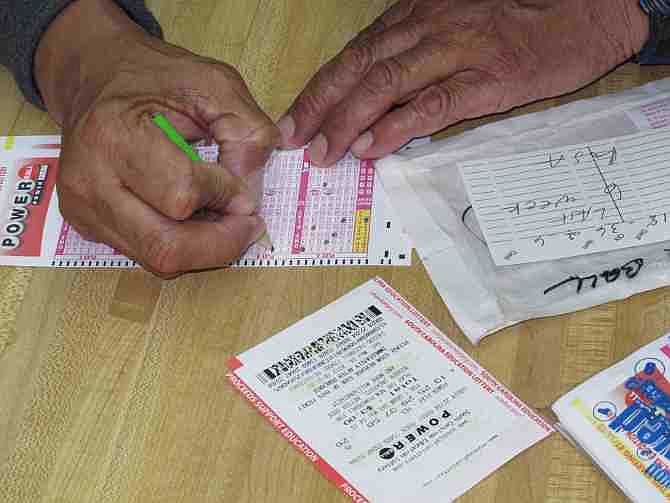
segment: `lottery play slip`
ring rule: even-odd
[[[266,341],[231,360],[229,381],[276,430],[342,491],[357,503],[427,503],[452,501],[515,456],[552,433],[553,428],[460,349],[385,282],[377,278]]]
[[[320,266],[349,265],[411,265],[411,247],[408,237],[399,223],[375,174],[374,163],[347,156],[330,170],[312,167],[305,149],[275,152],[266,165],[263,189],[262,215],[265,219],[274,248],[270,251],[253,245],[242,258],[231,265],[241,267]],[[29,137],[0,137],[0,265],[62,267],[115,268],[136,267],[135,263],[115,250],[103,244],[86,241],[65,221],[59,211],[55,183],[59,166],[60,136],[33,136]],[[218,147],[201,145],[198,149],[204,160],[217,160]]]

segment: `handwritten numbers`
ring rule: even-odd
[[[516,204],[509,206],[503,208],[503,211],[507,212],[514,215],[519,215],[521,211],[521,205],[520,203],[516,203]]]
[[[619,230],[619,224],[612,224],[610,227],[615,240],[615,241],[619,241],[625,238],[625,235],[621,232]]]
[[[605,188],[604,193],[608,195],[614,199],[618,201],[622,201],[623,195],[621,188],[618,184],[614,183],[609,183]]]
[[[468,161],[461,165],[463,178],[493,260],[498,265],[519,264],[572,257],[586,254],[670,241],[670,203],[665,200],[663,187],[670,187],[670,128],[592,142],[551,148],[486,160]],[[607,279],[616,276],[608,272]],[[510,256],[510,250],[517,252]]]
[[[550,152],[548,162],[550,168],[554,169],[559,167],[564,160],[565,162],[565,157],[562,153],[559,158],[554,158],[552,154]]]
[[[505,257],[506,260],[510,260],[519,253],[515,250],[511,250]]]

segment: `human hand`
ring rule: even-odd
[[[161,277],[170,278],[185,272],[223,266],[238,257],[265,232],[265,223],[256,214],[258,202],[248,191],[244,178],[253,178],[278,142],[279,135],[273,123],[258,107],[238,73],[228,65],[199,56],[150,36],[138,27],[110,0],[75,1],[51,25],[41,41],[35,59],[35,77],[49,111],[63,125],[63,145],[57,186],[62,214],[86,239],[107,243]],[[209,138],[220,145],[220,164],[193,163],[150,121],[157,112],[164,113],[183,135],[190,139]]]
[[[316,74],[279,124],[283,148],[293,148],[311,141],[310,158],[315,164],[327,166],[338,160],[350,147],[355,155],[364,158],[379,158],[394,151],[412,138],[430,134],[462,120],[499,112],[533,101],[573,91],[601,76],[639,51],[648,37],[648,19],[635,0],[401,0],[351,42]]]

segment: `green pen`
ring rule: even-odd
[[[170,141],[182,150],[193,161],[203,161],[199,155],[195,150],[174,127],[163,114],[158,113],[154,115],[152,120],[154,124],[160,128]]]
[[[156,126],[158,126],[168,139],[187,155],[192,161],[202,161],[202,159],[197,152],[174,127],[167,118],[162,113],[158,113],[153,116],[152,121]],[[273,249],[273,245],[266,230],[256,243],[266,249],[271,250]]]

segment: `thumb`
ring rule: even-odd
[[[198,96],[189,97],[198,110],[198,115],[204,120],[210,135],[220,146],[220,159],[226,168],[236,175],[244,177],[262,167],[273,150],[278,146],[280,138],[279,130],[272,120],[263,112],[254,99],[244,81],[236,69],[227,64],[219,62],[210,62],[194,83],[200,91]]]
[[[218,118],[210,124],[210,129],[216,142],[219,144],[220,162],[233,173],[245,179],[263,167],[273,150],[278,146],[280,139],[280,134],[276,126],[255,104],[245,107],[236,114],[227,114]]]

